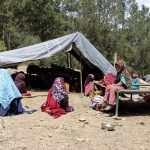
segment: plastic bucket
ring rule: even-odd
[[[70,87],[69,83],[65,83],[65,86],[68,93],[69,91],[69,85]]]

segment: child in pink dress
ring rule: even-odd
[[[126,65],[124,61],[123,60],[119,60],[115,63],[115,67],[117,72],[116,78],[114,82],[114,84],[108,84],[106,87],[104,98],[104,105],[105,109],[103,110],[107,111],[112,109],[116,104],[116,96],[115,94],[117,90],[125,89],[129,88],[129,87],[131,83],[131,78],[129,73],[126,69]]]

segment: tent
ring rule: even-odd
[[[81,61],[81,60],[85,62],[90,66],[90,64],[97,67],[98,68],[105,74],[109,72],[114,72],[112,73],[116,74],[116,72],[114,68],[104,56],[84,37],[81,33],[77,32],[72,34],[71,34],[58,38],[44,42],[37,44],[17,49],[3,52],[0,53],[0,66],[12,66],[21,63],[25,62],[30,61],[38,60],[50,57],[58,53],[59,52],[70,52],[70,51],[74,53],[74,55],[78,56],[79,59],[80,57],[80,63]],[[80,72],[81,92],[83,91],[82,88],[83,88],[82,83],[82,65],[80,65]]]
[[[58,38],[44,42],[37,44],[21,48],[13,50],[2,52],[0,54],[0,66],[12,66],[22,62],[38,60],[53,56],[54,55],[59,52],[73,51],[85,62],[89,64],[91,64],[97,67],[105,74],[108,72],[112,72],[115,73],[115,69],[114,68],[104,56],[80,33],[78,32],[75,33],[71,34]]]

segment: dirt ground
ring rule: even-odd
[[[74,107],[75,111],[62,116],[58,119],[54,119],[46,113],[41,112],[40,107],[42,103],[46,100],[46,96],[41,96],[30,98],[23,98],[22,102],[25,109],[29,108],[32,109],[32,108],[37,109],[37,112],[30,114],[23,114],[15,116],[7,117],[0,117],[0,150],[65,150],[150,150],[150,106],[144,105],[129,104],[125,103],[121,105],[120,110],[121,120],[115,120],[111,117],[112,113],[109,114],[103,113],[93,110],[89,107],[90,103],[90,99],[82,95],[73,93],[69,94],[70,100],[70,104]],[[118,124],[113,131],[106,131],[101,129],[101,122],[109,122]],[[40,93],[38,92],[31,92],[34,94]],[[43,94],[48,92],[40,92]]]

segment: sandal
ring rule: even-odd
[[[113,105],[109,105],[103,109],[106,111],[108,111],[113,109],[115,107]]]

